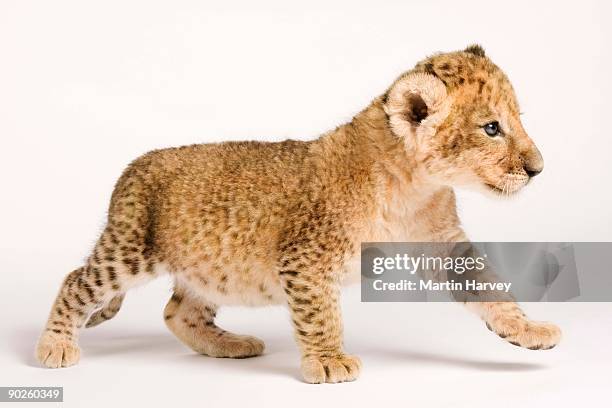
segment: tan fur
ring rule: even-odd
[[[467,241],[456,212],[453,186],[465,185],[500,194],[516,193],[529,179],[526,171],[541,171],[542,158],[521,125],[513,89],[504,74],[475,46],[465,51],[432,56],[399,78],[386,93],[346,124],[310,142],[287,141],[279,143],[239,142],[197,145],[153,151],[131,163],[118,182],[112,196],[106,227],[85,266],[72,272],[63,284],[37,348],[37,359],[48,368],[76,364],[78,357],[77,332],[91,314],[89,327],[115,315],[126,290],[168,272],[176,281],[175,292],[163,313],[167,324],[180,340],[199,353],[217,357],[247,357],[263,353],[263,343],[255,338],[231,334],[214,325],[215,312],[220,305],[249,305],[288,304],[302,355],[302,372],[307,383],[338,382],[356,379],[361,367],[359,358],[345,354],[342,344],[342,323],[339,306],[340,286],[358,277],[359,244],[365,241]],[[513,343],[532,348],[549,348],[559,341],[560,331],[554,326],[528,321],[514,302],[469,304],[492,328]],[[505,136],[490,138],[481,127],[490,121],[499,121]]]

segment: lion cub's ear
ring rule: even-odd
[[[451,101],[447,94],[445,85],[440,79],[431,74],[419,72],[413,72],[402,76],[388,90],[384,104],[384,109],[388,116],[391,128],[397,136],[408,138],[415,137],[435,132],[435,128],[446,118],[450,109]]]

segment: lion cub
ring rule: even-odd
[[[196,145],[152,151],[131,163],[118,181],[111,198],[107,224],[85,265],[67,274],[35,351],[38,359],[46,367],[67,367],[79,360],[78,333],[84,323],[89,328],[115,316],[127,290],[168,272],[175,280],[174,292],[164,310],[164,320],[173,333],[196,352],[210,356],[240,358],[261,355],[265,344],[254,337],[230,333],[215,325],[216,310],[223,305],[288,304],[302,356],[301,367],[303,378],[310,383],[351,381],[357,378],[361,368],[360,359],[344,352],[339,301],[341,285],[360,271],[351,269],[363,241],[467,241],[457,216],[453,186],[469,186],[506,196],[518,191],[543,169],[542,156],[521,125],[518,105],[511,85],[504,73],[487,58],[481,46],[471,46],[463,51],[434,55],[401,76],[353,120],[311,142],[287,141],[276,143],[242,142]],[[560,330],[554,325],[530,321],[514,302],[468,303],[495,333],[514,344],[531,349],[548,349],[560,342]]]

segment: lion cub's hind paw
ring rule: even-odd
[[[36,350],[36,358],[44,367],[53,368],[68,367],[78,363],[80,356],[80,350],[78,345],[74,342],[65,338],[49,336],[45,334],[39,340]]]
[[[243,335],[237,335],[225,332],[224,335],[205,345],[201,352],[206,355],[219,358],[247,358],[262,355],[265,347],[264,342],[255,337]]]

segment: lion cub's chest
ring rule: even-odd
[[[396,242],[415,241],[426,238],[417,222],[412,219],[404,217],[379,217],[366,225],[364,232],[356,243],[357,247],[357,251],[345,263],[343,285],[351,285],[360,282],[361,264],[361,257],[360,248],[362,243],[367,242]]]

